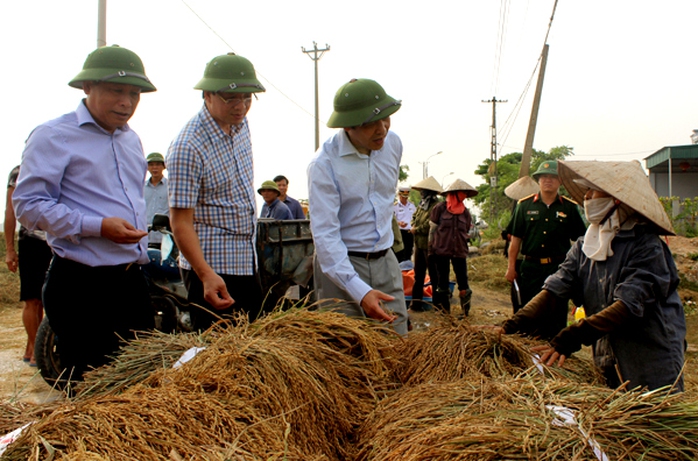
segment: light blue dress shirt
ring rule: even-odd
[[[18,220],[30,230],[40,229],[47,232],[47,241],[58,256],[91,266],[115,265],[135,262],[147,264],[147,237],[135,244],[118,244],[100,236],[103,217],[116,217],[124,219],[138,229],[146,230],[143,185],[147,167],[140,139],[126,124],[111,134],[96,123],[82,100],[76,110],[39,126],[29,135],[23,155],[19,179],[13,195],[13,203]]]
[[[146,179],[144,186],[144,195],[146,203],[146,224],[151,225],[155,214],[163,214],[169,216],[168,189],[168,179],[164,176],[157,185],[153,185],[150,178]],[[149,243],[160,243],[162,240],[162,233],[155,231],[150,231],[148,238]]]
[[[347,251],[374,252],[392,248],[393,240],[392,226],[393,202],[399,175],[399,166],[402,155],[402,143],[397,135],[389,131],[382,148],[367,155],[359,153],[351,143],[345,131],[341,130],[324,143],[308,167],[308,180],[310,219],[317,260],[323,273],[338,286],[346,291],[355,301],[360,302],[372,288],[359,278],[349,259]]]

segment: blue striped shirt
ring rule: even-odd
[[[225,133],[216,123],[205,106],[189,121],[170,145],[166,161],[169,173],[169,198],[170,208],[194,209],[194,228],[198,236],[205,260],[217,274],[252,275],[255,270],[255,252],[254,243],[256,220],[256,204],[254,192],[253,163],[252,150],[247,118],[239,126],[233,126],[232,136]],[[191,270],[191,264],[180,255],[180,267]]]
[[[110,133],[98,125],[82,101],[76,110],[39,126],[30,134],[23,155],[19,179],[13,195],[13,202],[18,220],[30,230],[40,229],[47,231],[47,242],[58,256],[90,266],[114,265],[137,262],[147,264],[147,237],[134,244],[119,244],[100,236],[103,217],[117,217],[126,220],[138,229],[146,231],[143,183],[147,167],[140,139],[126,124]]]

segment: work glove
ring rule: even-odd
[[[546,290],[542,290],[513,316],[504,322],[502,326],[504,334],[525,333],[535,335],[538,328],[538,324],[537,319],[552,314],[556,307],[557,299],[552,293]]]
[[[596,314],[581,320],[574,324],[567,327],[551,340],[550,345],[560,354],[568,357],[573,353],[581,349],[581,345],[592,345],[600,338],[613,331],[623,324],[630,318],[631,314],[629,310],[621,300],[617,300],[612,304]]]

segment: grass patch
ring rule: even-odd
[[[507,266],[507,262],[501,253],[492,253],[467,259],[468,265],[468,277],[469,281],[477,284],[489,290],[506,294],[508,294],[511,286],[505,277]]]

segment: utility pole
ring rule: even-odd
[[[316,42],[313,42],[313,50],[307,50],[302,46],[302,52],[308,55],[314,62],[315,84],[315,150],[319,149],[319,111],[318,88],[318,62],[325,52],[330,50],[330,46],[326,44],[324,49],[318,49]]]
[[[509,101],[505,100],[497,100],[494,96],[489,100],[483,100],[482,103],[492,103],[492,113],[491,136],[491,148],[490,157],[493,168],[490,173],[491,174],[490,179],[490,221],[493,221],[494,217],[494,191],[497,185],[497,180],[498,176],[497,171],[497,140],[496,117],[496,103],[505,103]]]
[[[97,48],[101,47],[106,46],[106,0],[99,0],[98,7],[98,21],[97,44]]]
[[[530,169],[530,163],[532,155],[534,137],[536,128],[539,109],[545,72],[547,61],[549,45],[545,43],[541,57],[541,61],[537,83],[528,129],[519,175],[519,178],[529,175]]]

